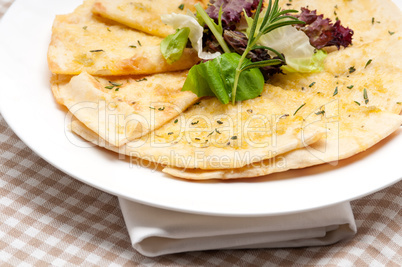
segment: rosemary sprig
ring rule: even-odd
[[[260,1],[250,30],[247,47],[243,53],[236,69],[234,83],[232,90],[232,104],[235,104],[236,93],[240,75],[242,71],[253,68],[259,68],[283,63],[285,61],[282,55],[278,52],[271,48],[259,46],[257,44],[260,38],[264,35],[278,28],[285,26],[297,24],[305,24],[305,22],[301,21],[294,17],[286,14],[293,13],[297,13],[297,10],[282,10],[279,6],[279,0],[275,0],[273,4],[271,0],[269,0],[269,4],[261,24],[258,28],[259,17],[262,7],[264,1]],[[249,52],[260,48],[267,49],[275,53],[281,59],[273,59],[245,64],[244,62]]]

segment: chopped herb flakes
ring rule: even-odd
[[[141,42],[138,40],[137,41],[139,46],[142,46]]]
[[[338,87],[336,87],[334,92],[333,95],[334,96],[336,96],[338,93]]]
[[[115,91],[119,91],[120,88],[116,88]]]
[[[175,124],[178,123],[178,119],[177,118],[174,122]]]
[[[147,80],[147,78],[143,78],[139,80],[136,80],[136,82],[148,81]]]
[[[153,107],[148,107],[151,109],[155,110],[155,108]]]
[[[184,4],[181,4],[181,6],[180,4],[178,8],[181,10],[185,9],[184,8]]]
[[[299,110],[305,106],[307,104],[305,103],[303,104],[294,112],[293,116],[295,116]]]
[[[84,26],[83,29],[86,30],[87,30],[88,26]]]
[[[320,111],[315,113],[317,115],[324,115],[325,113],[325,111],[323,110]]]
[[[356,104],[360,106],[362,104],[358,103],[360,102],[354,101]]]
[[[354,86],[355,85],[351,85],[346,87],[349,89],[352,89]]]
[[[219,134],[221,134],[221,132],[217,129],[215,127],[215,132]]]
[[[107,86],[104,88],[111,90],[115,88],[116,87],[118,87],[114,90],[117,91],[118,91],[120,86],[124,85],[122,83],[120,84],[110,81],[108,82],[112,85],[108,86]]]
[[[173,132],[169,132],[168,135],[173,135]]]
[[[395,32],[388,31],[389,34],[391,35],[395,34]]]
[[[165,107],[162,107],[158,108],[159,111],[161,111],[165,110]]]
[[[202,102],[198,101],[200,102],[197,102],[193,105],[198,105]]]
[[[372,60],[373,59],[369,59],[366,64],[365,67],[365,68],[369,65],[371,64]]]
[[[232,136],[231,139],[233,140],[237,140],[239,138],[236,136]]]
[[[366,88],[365,88],[363,93],[364,101],[365,99],[365,104],[368,104],[369,102],[368,96]]]
[[[222,125],[224,123],[222,121],[218,120],[217,123]]]
[[[120,84],[110,81],[109,82],[110,84],[117,87],[124,85],[122,83]]]
[[[373,25],[375,21],[375,18],[373,16],[371,21]]]
[[[309,86],[310,88],[316,84],[316,82],[312,82]]]
[[[350,74],[356,71],[355,67],[353,66],[349,68],[349,72]]]
[[[396,104],[401,105],[402,103],[402,102],[396,102]]]
[[[199,123],[198,119],[197,121],[191,123],[191,125],[195,125]]]
[[[90,50],[91,53],[102,52],[104,52],[104,50],[100,49],[96,49],[98,50]]]
[[[128,46],[131,48],[137,48],[137,46],[133,45]]]

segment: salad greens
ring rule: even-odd
[[[343,27],[340,20],[337,20],[335,24],[332,24],[328,18],[324,20],[323,15],[317,15],[315,10],[311,11],[306,8],[301,8],[301,13],[296,16],[302,21],[306,23],[303,25],[296,25],[295,27],[305,33],[309,37],[311,45],[318,49],[328,46],[336,46],[339,50],[340,46],[346,47],[352,43],[353,30]]]
[[[190,11],[187,15],[181,14],[175,14],[175,13],[164,15],[162,17],[162,21],[167,24],[172,26],[173,28],[177,28],[181,29],[187,27],[191,30],[190,31],[188,38],[190,41],[192,46],[198,53],[198,57],[205,60],[209,60],[214,58],[222,54],[218,52],[214,53],[203,51],[202,39],[203,41],[204,28],[200,24],[197,19]],[[165,58],[169,55],[168,51],[160,50]],[[171,40],[168,42],[174,42],[174,40],[167,37]],[[166,46],[170,46],[169,44],[165,44]]]
[[[222,8],[220,9],[219,14],[218,24],[215,23],[208,15],[203,9],[199,3],[195,5],[195,7],[201,20],[206,24],[215,37],[221,47],[225,53],[231,53],[230,49],[229,48],[225,42],[222,36],[223,32],[222,22],[221,20],[222,12],[223,12]]]
[[[246,57],[250,51],[257,49],[266,49],[274,53],[284,61],[284,59],[279,52],[269,47],[263,46],[259,46],[258,43],[259,39],[264,35],[278,28],[289,25],[299,24],[303,24],[305,23],[294,17],[286,14],[291,13],[297,13],[297,10],[281,10],[279,7],[278,0],[276,0],[272,6],[272,0],[270,0],[263,20],[259,26],[257,27],[259,17],[262,7],[263,1],[260,1],[257,9],[253,23],[249,27],[249,37],[247,46],[240,59],[236,70],[234,84],[232,90],[232,104],[236,103],[235,102],[237,88],[241,72],[250,68],[258,68],[272,65],[276,65],[282,63],[277,59],[267,60],[249,63],[245,61]]]
[[[298,72],[299,73],[308,73],[321,72],[323,69],[323,63],[326,57],[327,57],[327,53],[323,50],[318,50],[310,57],[294,57],[296,58],[287,57],[286,60],[287,65],[282,66],[282,70],[286,73]]]
[[[322,50],[317,50],[310,44],[308,36],[303,32],[298,30],[292,26],[286,26],[277,29],[269,33],[262,36],[259,41],[259,44],[270,47],[284,54],[286,59],[286,65],[281,68],[286,72],[299,72],[303,73],[318,72],[322,71],[323,61],[326,57],[326,53]]]
[[[234,26],[241,21],[243,11],[247,16],[251,17],[256,9],[260,1],[258,0],[211,0],[206,11],[210,18],[216,21],[222,21],[222,24],[227,28],[233,25]],[[219,14],[222,8],[222,15]]]
[[[210,61],[196,65],[190,69],[188,76],[183,87],[183,91],[191,91],[200,96],[215,96],[224,104],[228,104],[233,97],[232,92],[236,77],[235,70],[240,60],[241,56],[236,53],[224,53],[224,54]],[[235,99],[239,101],[255,98],[261,94],[264,86],[264,78],[258,68],[249,68],[241,73],[240,77],[237,81],[238,90]],[[252,62],[248,59],[244,59],[246,64],[250,64]]]
[[[324,60],[328,54],[320,48],[327,46],[345,47],[351,44],[353,31],[340,25],[339,19],[335,24],[312,11],[302,7],[300,14],[297,10],[283,10],[279,7],[278,0],[269,0],[267,8],[262,9],[264,1],[256,0],[211,0],[207,10],[203,10],[199,4],[194,5],[197,11],[196,16],[190,12],[186,15],[173,13],[162,17],[162,21],[178,29],[176,33],[165,38],[161,45],[162,54],[170,64],[179,59],[189,40],[202,62],[192,67],[182,90],[191,91],[200,96],[216,96],[223,104],[255,98],[261,94],[265,83],[272,75],[283,72],[297,72],[306,73],[322,71]]]
[[[190,31],[189,27],[185,27],[181,29],[177,29],[176,33],[168,36],[161,42],[161,51],[168,63],[171,64],[180,59],[185,48],[187,44]]]

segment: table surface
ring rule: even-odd
[[[227,250],[183,253],[152,258],[144,257],[132,248],[118,202],[117,197],[91,187],[72,178],[53,167],[30,150],[13,132],[0,114],[0,263],[9,266],[25,265],[78,265],[89,266],[154,265],[171,266],[175,265],[222,266],[226,265],[259,266],[266,264],[291,266],[296,265],[327,266],[402,266],[402,239],[401,198],[402,181],[392,186],[351,203],[358,229],[356,236],[352,239],[329,246],[307,248],[283,249]],[[0,18],[11,4],[14,0],[0,0]]]

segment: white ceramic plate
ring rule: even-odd
[[[65,110],[55,103],[49,87],[50,74],[47,67],[46,55],[51,33],[51,28],[55,14],[70,13],[82,0],[17,0],[9,10],[1,22],[0,29],[0,106],[2,114],[10,126],[25,143],[40,156],[59,169],[81,181],[112,194],[158,207],[195,213],[240,216],[252,216],[282,214],[314,209],[354,199],[378,190],[398,181],[402,175],[400,152],[402,145],[402,135],[401,130],[366,152],[341,162],[335,167],[327,165],[276,174],[261,178],[222,182],[191,182],[172,178],[158,171],[146,168],[131,167],[127,161],[121,160],[114,154],[95,147],[82,147],[87,145],[73,135],[65,132]]]

